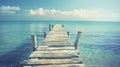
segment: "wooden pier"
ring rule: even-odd
[[[79,44],[77,43],[79,39],[79,38],[75,38],[77,39],[75,45],[71,45],[71,42],[70,41],[68,32],[66,31],[65,30],[63,26],[59,24],[55,24],[57,25],[51,26],[53,27],[49,33],[45,33],[45,34],[44,38],[45,37],[41,45],[37,46],[36,43],[36,39],[35,35],[32,36],[34,44],[33,50],[34,50],[32,54],[29,57],[29,59],[22,61],[20,64],[21,67],[85,67],[85,66],[80,59],[79,55],[79,51],[78,53],[76,46],[77,48],[76,44]],[[78,35],[77,35],[77,37],[80,36]],[[79,34],[81,32],[77,33]]]

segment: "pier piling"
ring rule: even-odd
[[[47,33],[45,31],[44,34],[44,38],[45,38]]]
[[[37,42],[36,35],[34,34],[30,36],[32,37],[32,39],[33,43],[32,41],[33,45],[33,51],[35,51],[37,47]]]
[[[78,48],[78,44],[80,37],[81,32],[79,32],[81,31],[77,32],[76,41],[75,39],[74,46],[76,50]]]
[[[70,34],[68,30],[67,32],[68,38]]]
[[[49,31],[51,31],[51,24],[49,24]]]
[[[53,23],[52,25],[52,29],[54,27]]]

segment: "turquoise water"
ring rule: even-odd
[[[70,32],[71,43],[73,44],[76,36],[76,32],[79,31],[81,31],[82,32],[79,44],[80,58],[86,66],[87,67],[120,67],[120,29],[120,23],[118,22],[99,22],[93,21],[95,22],[81,21],[60,21],[13,21],[9,22],[1,21],[0,24],[0,67],[18,67],[20,61],[21,61],[28,58],[32,51],[32,47],[31,34],[37,34],[37,38],[39,41],[40,44],[43,39],[43,32],[48,32],[48,25],[51,24],[55,24],[57,23],[64,24],[66,30]]]

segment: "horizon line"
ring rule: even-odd
[[[120,22],[120,21],[111,21],[107,20],[109,21],[105,20],[0,20],[1,23],[3,21],[5,22],[9,21],[7,22],[14,21],[12,22],[17,21],[32,21],[30,22],[35,21],[67,21],[65,22],[69,21],[67,22],[72,21],[78,22],[82,21],[93,22],[91,21],[96,22],[94,21],[99,22]]]

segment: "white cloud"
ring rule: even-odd
[[[33,10],[31,10],[29,11],[31,15],[36,15],[37,12]]]
[[[34,15],[58,15],[69,16],[73,16],[86,17],[102,17],[106,15],[104,14],[108,13],[106,11],[102,9],[100,10],[101,9],[96,10],[92,10],[82,9],[76,9],[67,11],[52,9],[50,10],[46,9],[40,8],[36,10],[32,10],[32,8],[29,12],[29,14]]]
[[[100,12],[102,11],[98,10],[91,10],[81,9],[77,9],[69,11],[65,11],[53,9],[50,10],[46,9],[40,8],[36,10],[32,10],[32,8],[29,12],[29,14],[34,15],[64,15],[68,16],[66,15],[70,16],[70,15],[74,16],[78,16],[85,17],[94,16],[94,14],[96,14],[100,16]]]
[[[67,16],[68,17],[69,16],[70,18],[70,16],[82,18],[89,19],[102,19],[108,17],[107,15],[109,15],[108,12],[102,9],[93,10],[81,9],[76,9],[67,11],[63,10],[65,11],[61,10],[53,9],[46,9],[40,8],[35,10],[31,9],[29,12],[30,15],[35,15],[48,16],[55,16],[53,15],[61,16],[65,16],[63,17]]]
[[[12,14],[17,13],[15,12],[20,10],[20,7],[10,6],[0,6],[0,13],[3,14]]]

